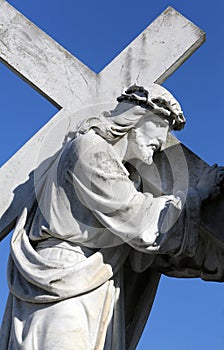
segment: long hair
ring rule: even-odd
[[[120,102],[114,110],[108,112],[104,112],[98,116],[91,117],[78,124],[75,135],[81,134],[85,134],[92,128],[95,132],[108,141],[113,142],[117,141],[128,133],[144,116],[140,114],[135,114],[134,112],[136,108],[140,109],[132,104],[124,102]]]

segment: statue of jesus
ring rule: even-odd
[[[160,152],[170,130],[181,130],[185,124],[185,118],[178,102],[166,89],[156,84],[147,87],[135,85],[126,88],[118,98],[116,109],[86,119],[78,125],[72,137],[43,172],[36,183],[36,197],[31,210],[23,209],[12,237],[8,271],[9,296],[1,330],[0,343],[1,350],[112,350],[135,349],[151,309],[161,273],[178,277],[199,277],[210,280],[224,281],[223,251],[210,236],[200,234],[200,218],[201,204],[205,201],[220,195],[220,183],[224,177],[224,169],[215,165],[201,175],[196,187],[154,197],[152,193],[144,191],[141,175],[136,164],[143,163],[150,167],[155,152]]]

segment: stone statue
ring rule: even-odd
[[[142,178],[138,165],[144,163],[150,168],[154,154],[159,152],[165,143],[169,130],[182,130],[186,121],[177,101],[167,90],[153,83],[149,88],[133,85],[126,89],[118,99],[118,104],[114,110],[88,118],[79,124],[73,134],[36,180],[35,197],[31,211],[23,207],[12,238],[8,272],[10,292],[1,330],[0,345],[1,350],[11,349],[38,350],[57,349],[84,350],[88,349],[107,350],[135,349],[151,309],[161,273],[178,277],[201,277],[207,280],[224,281],[223,249],[211,235],[200,231],[200,219],[201,205],[212,198],[220,196],[220,184],[224,177],[224,167],[213,166],[202,174],[195,188],[188,188],[155,197],[152,193],[144,191]]]

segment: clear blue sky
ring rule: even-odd
[[[187,126],[178,136],[181,141],[207,162],[223,164],[224,128],[223,98],[224,58],[224,49],[223,45],[224,31],[223,15],[224,11],[224,2],[220,0],[209,1],[157,0],[128,1],[116,0],[111,1],[95,0],[78,1],[40,0],[33,1],[11,0],[10,3],[96,72],[98,72],[108,63],[156,17],[168,6],[172,6],[187,17],[207,33],[207,42],[169,78],[164,85],[176,94],[181,103],[187,118]],[[163,277],[161,281],[152,313],[137,350],[192,350],[196,349],[211,350],[220,350],[224,348],[224,303],[223,298],[224,284],[208,283],[198,280],[180,280]],[[1,166],[8,159],[43,125],[55,114],[57,109],[1,64],[0,69],[1,99],[0,162]],[[2,314],[7,294],[5,273],[8,251],[8,239],[4,239],[0,247],[1,280],[0,285],[0,311]]]

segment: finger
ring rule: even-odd
[[[219,179],[224,177],[224,170],[220,170],[222,171],[218,171],[216,175],[216,178]]]
[[[222,173],[220,174],[224,173],[224,168],[223,167],[219,167],[217,170],[217,173]]]
[[[224,172],[224,167],[223,166],[219,166],[218,169],[218,171],[223,172]]]
[[[216,164],[212,165],[208,171],[208,173],[209,173],[214,170],[217,169],[218,165],[215,163]]]
[[[217,180],[220,182],[224,180],[224,174],[220,174],[217,176]]]

